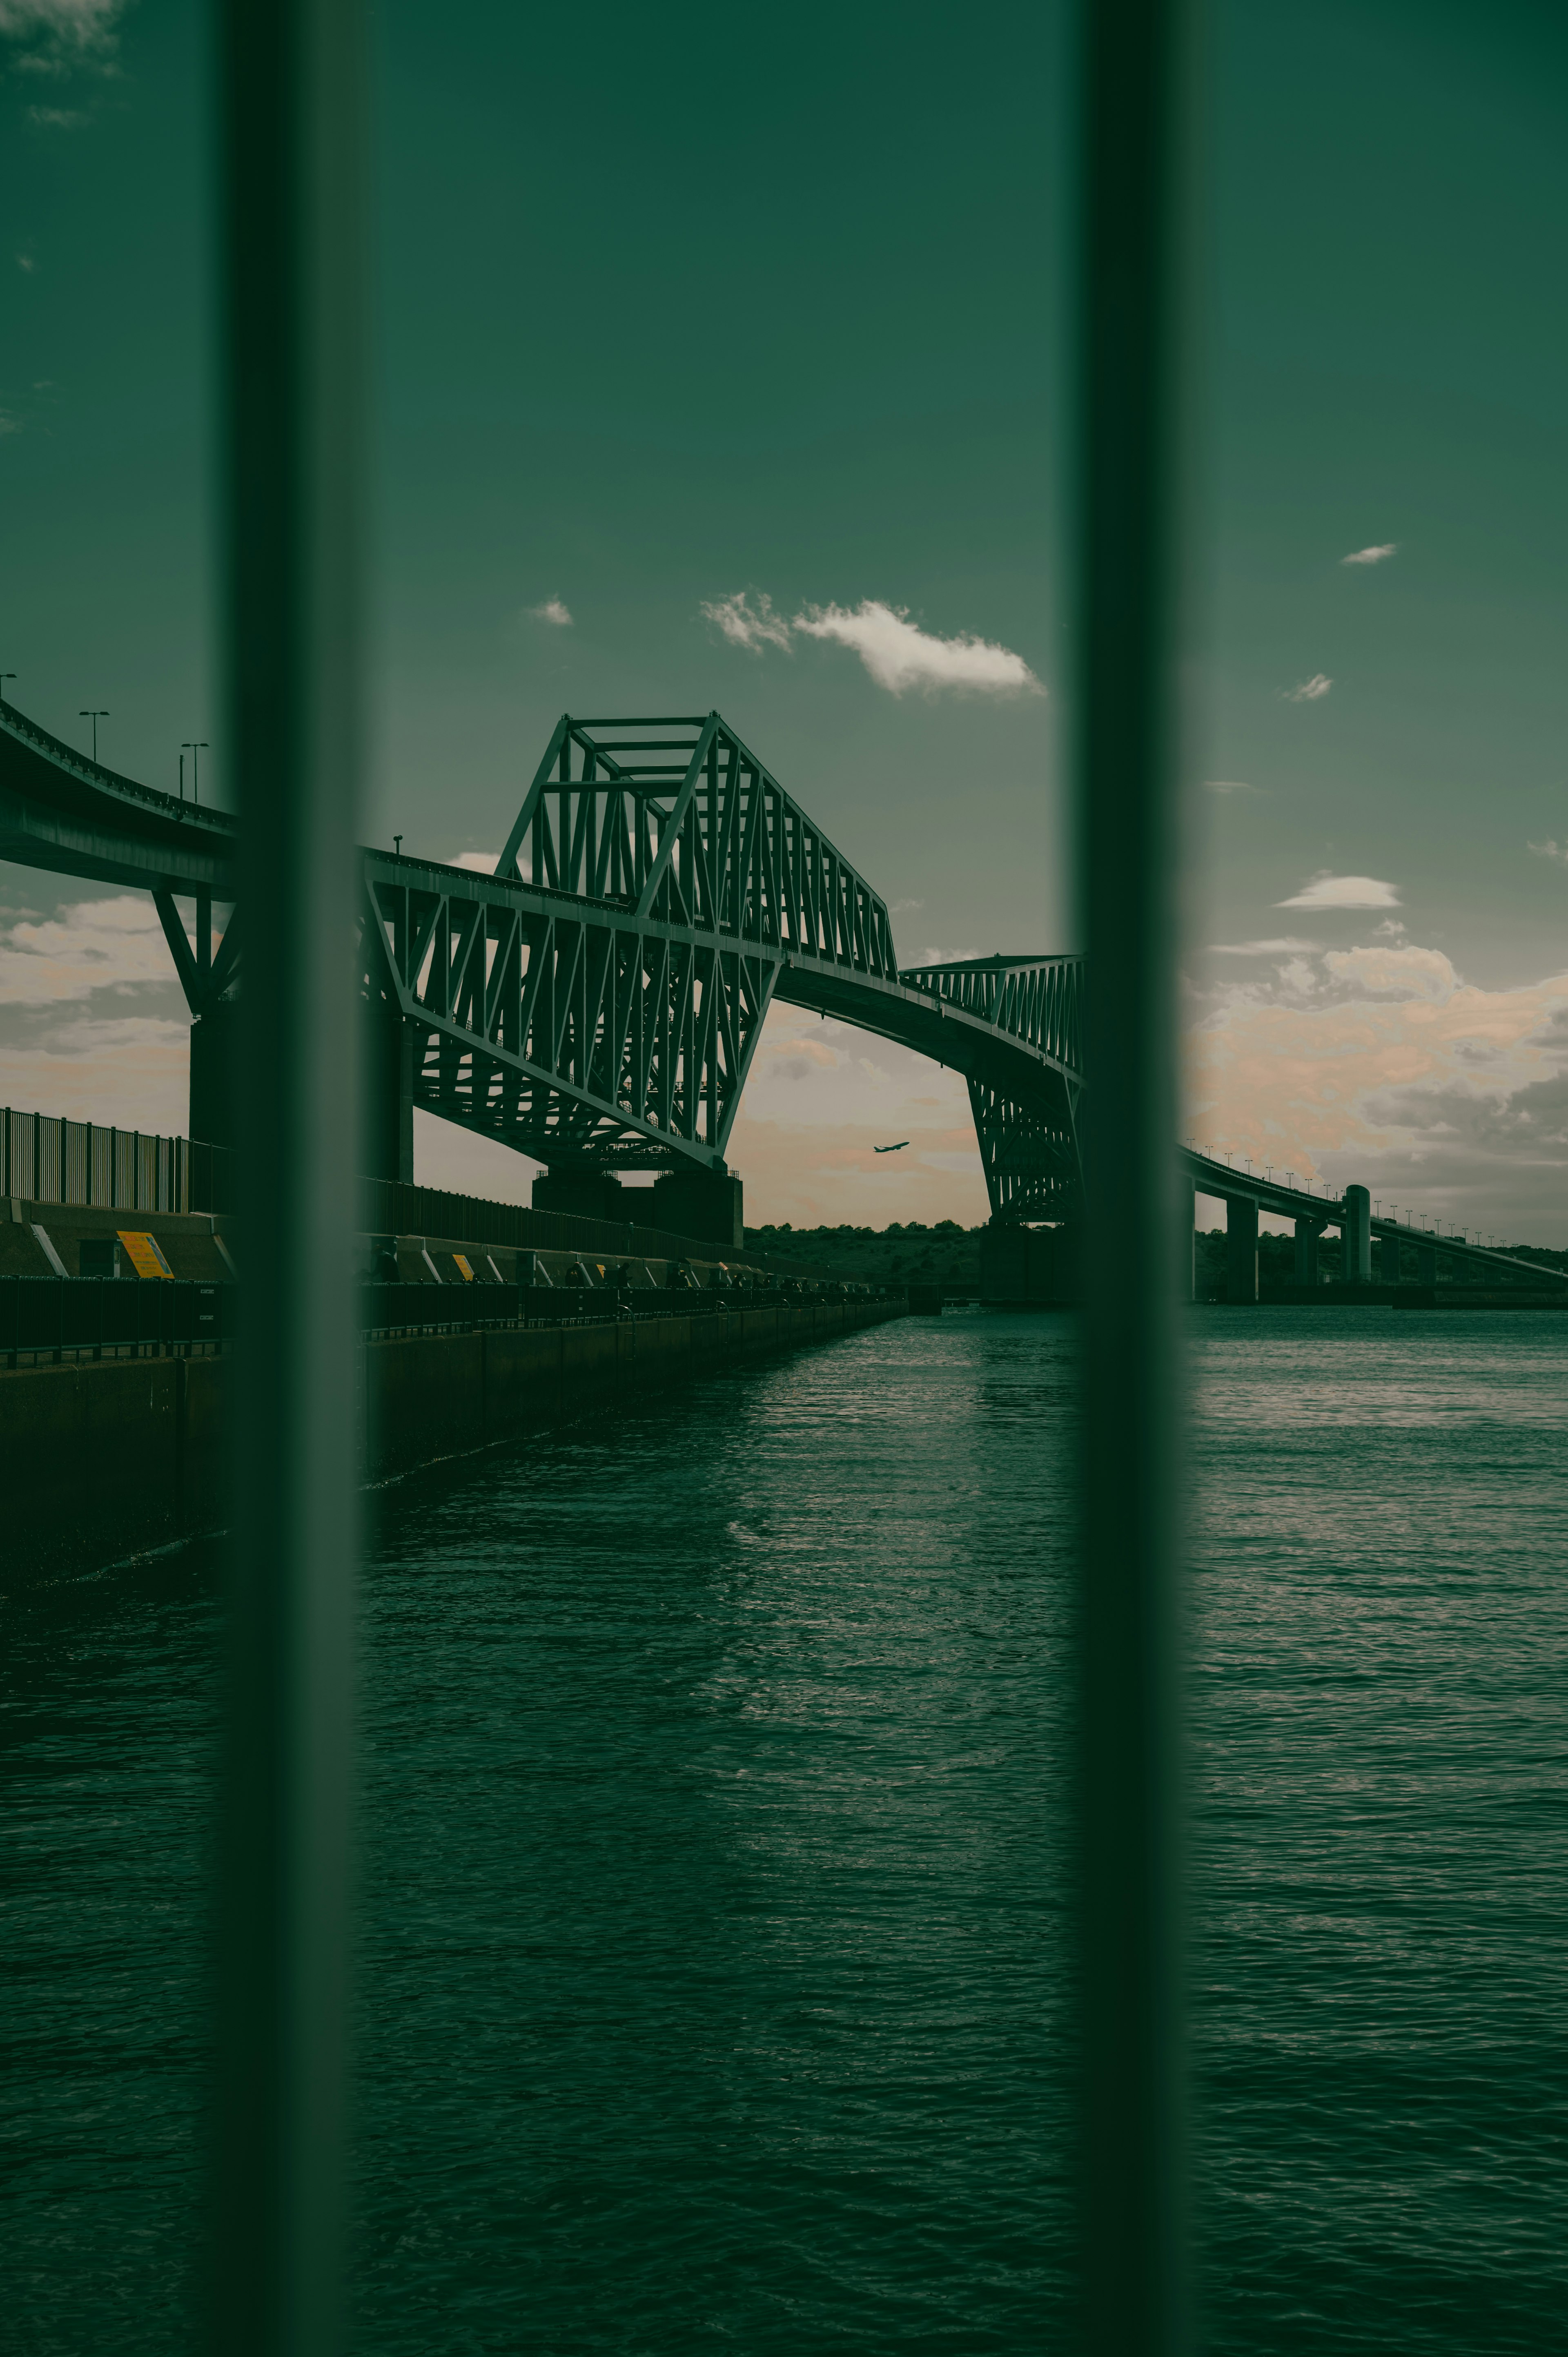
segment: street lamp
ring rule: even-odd
[[[4,691],[5,681],[14,681],[18,676],[13,672],[0,672],[0,702],[5,701]]]
[[[200,749],[209,749],[208,740],[184,740],[182,750],[188,749],[192,751],[193,790],[193,806],[199,806],[199,753]],[[182,791],[183,787],[183,772],[182,769]]]
[[[91,722],[91,756],[94,765],[97,765],[96,721],[99,716],[110,716],[108,708],[81,708],[78,716],[89,716]]]

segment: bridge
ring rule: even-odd
[[[560,719],[491,875],[369,846],[361,849],[359,962],[372,1078],[368,1176],[412,1178],[413,1107],[506,1145],[546,1167],[535,1203],[613,1217],[622,1173],[656,1172],[656,1219],[683,1232],[739,1241],[740,1193],[725,1152],[769,1005],[785,1003],[893,1040],[965,1076],[993,1222],[1071,1222],[1081,1200],[1082,959],[1005,954],[901,969],[886,904],[715,711],[703,716]],[[232,1016],[241,974],[233,819],[126,779],[86,759],[0,701],[0,858],[153,893],[192,1017],[191,1136],[229,1144]],[[1256,1299],[1259,1216],[1294,1222],[1298,1281],[1316,1283],[1318,1238],[1337,1229],[1348,1278],[1369,1283],[1376,1241],[1384,1281],[1396,1282],[1402,1246],[1413,1246],[1423,1273],[1440,1254],[1498,1283],[1568,1281],[1483,1246],[1373,1216],[1365,1188],[1332,1199],[1183,1147],[1177,1156],[1189,1188],[1227,1202],[1229,1297]],[[231,910],[215,948],[212,905]],[[195,902],[193,931],[178,913],[178,899]]]
[[[1227,1300],[1257,1301],[1260,1218],[1264,1214],[1294,1222],[1294,1282],[1308,1288],[1319,1284],[1319,1239],[1329,1229],[1340,1236],[1342,1278],[1351,1284],[1399,1285],[1403,1250],[1415,1252],[1417,1283],[1435,1284],[1440,1256],[1480,1283],[1555,1289],[1568,1285],[1568,1275],[1527,1262],[1460,1235],[1443,1235],[1415,1221],[1375,1215],[1369,1189],[1352,1184],[1338,1198],[1283,1180],[1184,1146],[1177,1152],[1184,1185],[1177,1217],[1195,1234],[1193,1196],[1200,1192],[1227,1203]]]
[[[536,1200],[605,1214],[622,1172],[660,1173],[663,1222],[711,1233],[739,1198],[725,1153],[768,1006],[777,999],[897,1040],[965,1075],[993,1214],[1014,1219],[1069,1217],[1080,1189],[1077,1110],[1081,1089],[1081,961],[1074,957],[997,956],[900,972],[886,903],[717,714],[671,717],[559,721],[492,876],[368,846],[361,852],[360,978],[371,1042],[371,1176],[412,1178],[414,1106],[510,1146],[547,1167]],[[192,1017],[191,1135],[229,1144],[228,1077],[241,936],[233,913],[214,949],[212,904],[235,901],[235,822],[102,768],[0,702],[0,858],[153,892]],[[177,911],[178,898],[195,901],[194,934]]]
[[[395,1130],[381,1142],[387,1164],[410,1157],[413,1104],[497,1139],[547,1165],[557,1206],[601,1209],[603,1183],[626,1170],[653,1170],[682,1183],[667,1200],[693,1202],[703,1181],[726,1178],[725,1149],[767,1011],[775,1000],[836,1018],[911,1048],[966,1077],[993,1215],[1064,1217],[1078,1200],[1082,967],[1075,957],[1000,956],[901,971],[886,903],[715,712],[702,716],[560,720],[491,877],[376,851],[364,853],[363,988],[381,1010],[385,1057],[406,1064],[382,1095]]]

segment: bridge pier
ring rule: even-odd
[[[1294,1282],[1299,1286],[1316,1286],[1320,1281],[1319,1260],[1319,1243],[1322,1232],[1322,1222],[1298,1218],[1294,1223]]]
[[[1196,1298],[1196,1186],[1190,1179],[1181,1178],[1177,1185],[1177,1297],[1189,1302]]]
[[[1417,1271],[1419,1283],[1427,1286],[1434,1286],[1437,1279],[1437,1253],[1434,1245],[1418,1245],[1417,1250]]]
[[[981,1297],[983,1304],[993,1308],[1059,1307],[1076,1304],[1080,1297],[1080,1232],[1077,1223],[1038,1224],[993,1218],[981,1232]]]
[[[652,1190],[653,1225],[672,1233],[693,1238],[727,1252],[745,1249],[743,1183],[737,1175],[724,1168],[670,1172],[658,1178]]]
[[[238,1004],[221,998],[211,1001],[191,1022],[189,1039],[189,1135],[192,1140],[226,1149],[236,1145],[233,1076]]]
[[[414,1030],[395,1006],[383,999],[371,999],[365,1008],[364,1103],[361,1156],[364,1176],[412,1183],[413,1178],[413,1082]]]
[[[624,1222],[628,1218],[627,1195],[615,1174],[588,1166],[556,1166],[535,1177],[532,1189],[532,1205],[534,1210],[602,1221]]]
[[[1371,1203],[1369,1189],[1353,1185],[1346,1188],[1343,1200],[1345,1215],[1341,1224],[1341,1243],[1344,1281],[1354,1284],[1369,1283],[1371,1275],[1370,1234]]]
[[[1386,1286],[1395,1286],[1401,1282],[1401,1244],[1398,1236],[1385,1235],[1380,1239],[1380,1281]]]
[[[1254,1200],[1231,1197],[1227,1201],[1226,1295],[1229,1303],[1256,1303],[1258,1297],[1258,1264],[1259,1207]]]

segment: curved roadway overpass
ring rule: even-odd
[[[381,1012],[391,1092],[383,1156],[391,1171],[410,1161],[413,1103],[558,1167],[724,1169],[724,1151],[768,1004],[775,998],[889,1039],[966,1077],[993,1212],[1059,1216],[1078,1200],[1083,967],[1080,959],[999,955],[918,969],[898,968],[886,906],[716,714],[670,719],[561,720],[493,876],[365,849],[362,945],[366,997]],[[192,1014],[192,1135],[215,1137],[226,1091],[227,1016],[238,978],[239,926],[232,916],[214,951],[211,903],[234,901],[236,825],[231,813],[192,805],[95,764],[0,700],[0,859],[154,894]],[[1194,1189],[1227,1201],[1240,1263],[1261,1212],[1294,1221],[1305,1262],[1325,1227],[1349,1232],[1353,1257],[1368,1263],[1374,1240],[1464,1262],[1500,1281],[1568,1282],[1555,1273],[1416,1224],[1372,1217],[1365,1189],[1328,1198],[1183,1148],[1179,1159]],[[196,901],[195,941],[176,911],[176,895]]]
[[[1316,1238],[1327,1228],[1338,1231],[1348,1258],[1364,1282],[1372,1280],[1372,1243],[1390,1254],[1384,1282],[1398,1283],[1401,1248],[1412,1248],[1430,1282],[1439,1257],[1466,1267],[1474,1276],[1503,1286],[1523,1283],[1545,1288],[1568,1286],[1568,1274],[1517,1259],[1507,1253],[1410,1222],[1375,1215],[1368,1189],[1351,1185],[1338,1197],[1274,1179],[1271,1171],[1257,1173],[1184,1146],[1179,1151],[1180,1168],[1194,1191],[1227,1202],[1230,1268],[1230,1289],[1233,1297],[1256,1297],[1256,1250],[1259,1215],[1268,1215],[1294,1222],[1297,1245],[1296,1275],[1302,1283],[1316,1282]]]
[[[381,1017],[382,1072],[391,1088],[381,1157],[390,1169],[410,1166],[412,1104],[500,1139],[553,1167],[724,1169],[724,1153],[768,1004],[774,996],[890,1039],[965,1075],[994,1211],[1061,1212],[1077,1198],[1082,970],[1079,959],[1001,956],[899,973],[886,905],[718,715],[560,722],[493,877],[369,848],[362,853],[365,994]],[[154,894],[192,1015],[192,1134],[221,1138],[231,1004],[239,975],[239,927],[233,915],[216,946],[210,911],[236,896],[236,823],[96,764],[0,700],[0,859]],[[196,901],[194,938],[176,909],[177,895]]]

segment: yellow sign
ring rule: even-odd
[[[476,1282],[475,1273],[467,1257],[459,1253],[453,1253],[452,1257],[466,1284]]]
[[[137,1275],[144,1278],[172,1278],[173,1273],[163,1253],[151,1233],[120,1231],[119,1239]]]

